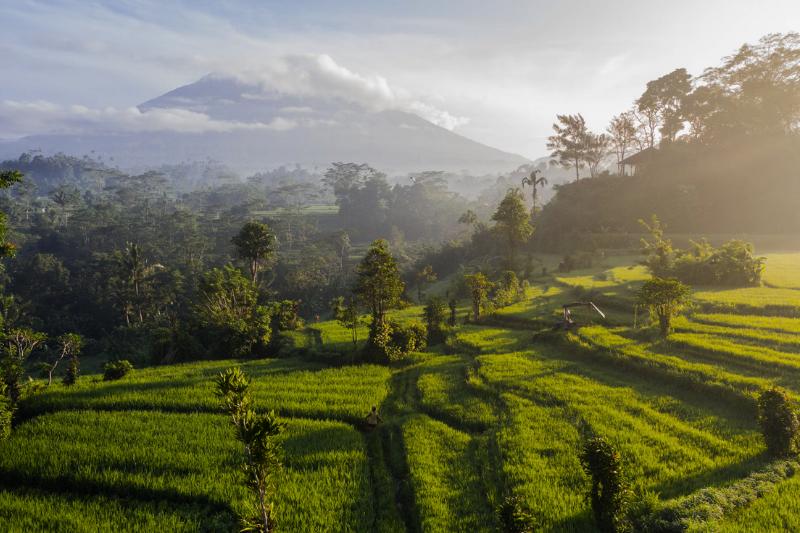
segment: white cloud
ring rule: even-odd
[[[91,108],[79,105],[62,106],[46,101],[35,101],[29,102],[6,100],[0,102],[0,130],[14,137],[40,133],[134,132],[171,131],[187,133],[224,132],[239,130],[270,130],[283,131],[299,126],[296,121],[281,117],[277,117],[267,123],[220,120],[213,119],[205,114],[183,109],[171,108],[155,108],[142,112],[137,107],[119,108],[110,107],[100,108]]]
[[[337,63],[329,54],[304,54],[302,55],[288,55],[267,61],[256,70],[240,71],[220,71],[220,75],[232,76],[244,83],[260,85],[264,91],[275,91],[288,95],[339,99],[361,105],[373,111],[396,109],[414,113],[435,124],[450,130],[470,122],[466,117],[456,116],[431,104],[413,97],[409,91],[391,85],[385,77],[376,74],[364,75],[353,71]],[[244,94],[247,99],[257,99],[260,95]]]

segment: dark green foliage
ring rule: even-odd
[[[580,459],[584,470],[591,480],[591,487],[589,493],[589,497],[596,524],[601,531],[611,533],[621,530],[626,509],[628,491],[622,469],[622,465],[619,454],[603,437],[592,437],[585,442]]]
[[[252,221],[246,223],[241,229],[237,235],[232,238],[232,242],[235,246],[239,257],[247,262],[251,275],[251,281],[257,284],[259,271],[271,260],[275,252],[275,236],[271,229],[265,224],[260,222]]]
[[[475,321],[479,320],[482,314],[486,309],[488,304],[488,297],[489,291],[493,288],[494,284],[487,278],[485,274],[478,272],[479,273],[465,275],[464,280],[470,294],[472,306],[472,314]]]
[[[340,296],[332,300],[331,304],[333,315],[340,325],[350,330],[354,350],[358,344],[358,327],[361,322],[357,304],[355,298],[350,298],[346,305],[344,298]]]
[[[429,300],[424,309],[423,314],[428,336],[427,341],[429,345],[439,344],[445,341],[447,333],[446,329],[447,313],[447,309],[444,300],[438,297],[434,297]]]
[[[513,268],[518,248],[527,241],[533,233],[533,228],[530,223],[530,215],[525,205],[521,191],[515,188],[508,191],[506,195],[500,203],[491,219],[496,222],[494,229],[502,239],[506,242],[509,266]]]
[[[411,352],[422,350],[426,347],[427,331],[423,323],[417,322],[400,323],[395,321],[385,321],[377,326],[371,325],[371,337],[365,348],[366,359],[381,363],[387,363],[402,360]]]
[[[643,263],[655,277],[673,277],[685,283],[707,286],[751,286],[760,284],[766,258],[754,256],[752,244],[739,240],[732,240],[715,249],[707,241],[693,242],[689,250],[674,249],[671,240],[664,237],[664,228],[658,218],[653,214],[650,224],[640,220],[650,235],[650,239],[642,239],[642,252],[647,256]]]
[[[786,456],[795,449],[797,436],[800,425],[797,415],[786,392],[780,388],[774,387],[763,392],[758,401],[759,415],[758,419],[768,451],[774,456]]]
[[[534,518],[531,514],[525,507],[524,503],[520,497],[512,495],[505,498],[500,505],[497,511],[499,519],[505,533],[532,533],[536,530],[534,526]]]
[[[1,365],[3,383],[8,397],[12,405],[16,405],[22,395],[23,389],[21,381],[25,371],[25,362],[33,352],[43,345],[46,339],[46,335],[28,328],[14,328],[4,333],[4,342]]]
[[[385,323],[385,316],[387,311],[398,304],[404,288],[395,259],[388,250],[388,243],[384,240],[378,240],[373,242],[357,269],[357,278],[353,292],[370,311],[372,316],[367,352],[374,351],[385,354],[392,328]],[[379,354],[378,359],[384,358]]]
[[[239,357],[263,352],[270,341],[272,332],[270,309],[258,303],[258,291],[256,285],[236,268],[229,265],[206,272],[201,284],[201,302],[196,309],[197,319],[205,329],[203,333],[212,349],[217,351],[216,356],[226,356]]]
[[[420,351],[424,350],[426,346],[428,333],[426,326],[422,323],[417,321],[413,321],[401,323],[390,320],[389,324],[391,329],[390,338],[390,345],[397,350],[395,359],[401,358],[414,351]]]
[[[504,307],[521,300],[524,295],[523,289],[515,272],[511,271],[505,271],[496,289],[494,296],[494,304],[498,307]]]
[[[122,359],[122,360],[111,361],[106,363],[103,367],[103,381],[109,381],[117,380],[121,379],[133,370],[133,365],[127,360]]]
[[[590,268],[594,265],[594,254],[587,252],[578,252],[576,253],[571,253],[564,256],[557,267],[559,272],[564,273],[571,272],[572,270]]]
[[[682,308],[689,303],[691,289],[677,280],[673,279],[652,278],[643,284],[638,293],[638,300],[639,304],[649,309],[652,317],[657,320],[662,337],[667,337],[671,329],[672,320]]]
[[[299,315],[299,310],[300,302],[292,300],[282,300],[273,304],[272,309],[272,327],[274,331],[293,331],[303,327],[303,322]]]
[[[244,448],[242,467],[249,487],[254,495],[254,516],[241,516],[242,531],[256,531],[266,533],[276,530],[273,505],[271,501],[275,491],[277,480],[276,475],[281,468],[280,452],[281,448],[274,438],[285,428],[273,412],[258,415],[253,408],[253,399],[249,390],[250,382],[246,375],[238,368],[231,368],[219,375],[216,380],[216,393],[219,398],[223,409],[230,417],[237,438]]]
[[[708,286],[738,287],[759,285],[766,261],[764,257],[754,257],[753,244],[738,240],[732,240],[715,249],[704,241],[692,243],[692,248],[687,251],[678,251],[673,270],[675,277],[686,283]]]
[[[448,302],[449,314],[448,323],[450,327],[454,327],[457,322],[457,300],[451,298]]]
[[[78,356],[74,354],[70,359],[64,376],[61,382],[66,386],[70,386],[75,384],[80,373],[80,364]]]
[[[11,433],[13,413],[13,408],[10,400],[7,395],[5,383],[0,382],[0,441],[6,439]]]

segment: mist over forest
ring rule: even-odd
[[[462,40],[488,14],[470,3],[454,20],[432,5],[388,25],[383,6],[371,8],[373,50],[339,17],[326,22],[286,6],[180,6],[133,2],[125,9],[100,3],[81,12],[97,39],[81,41],[71,28],[42,43],[10,33],[0,44],[13,52],[0,114],[0,531],[791,531],[799,529],[800,459],[800,34],[753,15],[748,31],[718,33],[732,47],[703,65],[680,43],[681,62],[662,49],[674,19],[665,17],[648,41],[636,30],[627,38],[659,47],[608,52],[625,39],[587,41],[526,36],[536,53],[521,50],[514,40],[525,5],[495,12],[513,31]],[[52,75],[83,68],[94,102],[68,103],[43,86],[25,97],[25,84],[40,77],[46,59],[64,62]],[[48,17],[78,23],[61,3],[38,2],[0,10],[20,25],[52,30]],[[114,20],[123,36],[140,32],[166,48],[145,43],[126,61],[105,26]],[[107,58],[138,68],[140,86],[102,90],[99,73],[125,77]],[[300,51],[302,40],[325,38],[343,55]],[[565,8],[537,4],[546,20],[563,20]],[[797,23],[800,12],[788,4],[772,8]],[[213,40],[206,24],[229,34],[227,44]],[[586,12],[578,16],[580,28],[598,36]],[[705,6],[696,17],[729,19]],[[373,65],[385,53],[386,78]],[[250,26],[258,19],[274,33]]]

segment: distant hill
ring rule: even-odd
[[[706,146],[681,143],[657,151],[651,163],[633,176],[606,176],[560,185],[554,199],[546,205],[538,220],[534,246],[541,250],[562,251],[579,248],[636,246],[642,228],[637,221],[655,214],[664,222],[671,233],[689,235],[736,235],[746,238],[753,235],[800,235],[800,137],[792,135],[771,138],[747,139],[718,146]]]
[[[324,168],[334,161],[366,162],[384,171],[401,173],[425,170],[467,171],[478,174],[509,171],[529,161],[523,157],[489,147],[429,122],[412,113],[395,110],[376,111],[333,97],[329,98],[289,96],[228,77],[209,75],[193,83],[176,89],[140,105],[139,109],[145,113],[157,109],[174,109],[200,112],[214,120],[236,122],[239,126],[229,131],[207,131],[200,133],[169,131],[139,132],[107,131],[67,135],[42,134],[0,144],[0,159],[14,158],[24,151],[40,149],[45,153],[61,152],[78,156],[91,153],[112,159],[123,167],[147,167],[191,161],[213,159],[240,173],[247,174],[280,166],[298,164],[308,168]]]

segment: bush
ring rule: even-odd
[[[627,500],[627,490],[622,470],[620,456],[606,440],[600,437],[593,437],[586,441],[580,460],[585,471],[591,477],[591,485],[589,496],[595,521],[599,529],[606,532],[615,532],[622,529],[625,515]]]
[[[380,323],[371,325],[371,333],[365,349],[367,358],[380,362],[391,362],[400,360],[406,357],[410,352],[424,349],[426,345],[427,330],[423,324],[417,321],[403,324],[392,321],[385,321]]]
[[[774,387],[763,392],[758,400],[759,416],[759,423],[769,453],[775,456],[785,456],[793,451],[799,427],[798,418],[792,407],[786,392],[779,388]]]
[[[133,370],[133,365],[127,360],[108,361],[103,367],[104,373],[103,377],[104,381],[108,381],[119,380]]]
[[[0,382],[0,441],[6,439],[11,433],[13,411],[10,400],[8,399],[5,385]]]
[[[445,325],[447,318],[447,309],[443,299],[436,297],[429,300],[424,310],[423,314],[427,331],[427,341],[429,345],[439,344],[445,341],[446,337],[446,329]]]
[[[504,532],[511,533],[532,533],[536,529],[534,526],[534,518],[524,505],[520,497],[511,495],[505,498],[498,508],[499,519]]]
[[[404,356],[411,352],[425,350],[427,339],[427,328],[420,322],[414,321],[403,324],[395,322],[390,322],[391,333],[390,334],[390,341],[393,346],[400,350],[400,353]]]
[[[62,382],[65,386],[70,386],[75,384],[77,380],[78,376],[80,372],[80,364],[77,355],[70,358],[65,374],[63,377]]]
[[[690,303],[691,289],[679,281],[674,279],[652,278],[643,284],[638,293],[638,303],[648,309],[652,318],[658,321],[661,335],[666,338],[671,330],[672,319],[685,307]]]
[[[494,296],[494,302],[497,307],[504,307],[520,301],[524,294],[518,278],[515,272],[511,271],[505,271],[497,289]]]

